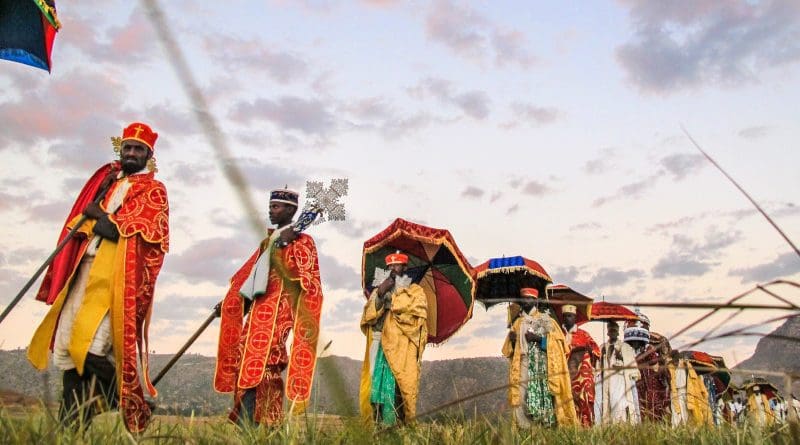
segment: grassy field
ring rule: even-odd
[[[760,429],[751,427],[733,428],[672,428],[660,425],[645,425],[634,427],[620,426],[588,429],[573,428],[517,430],[507,419],[489,420],[441,419],[395,429],[375,430],[363,427],[356,419],[344,419],[334,416],[310,416],[296,419],[276,429],[256,428],[239,428],[220,417],[190,417],[156,416],[148,429],[139,436],[128,434],[116,413],[100,415],[89,428],[76,431],[61,428],[52,416],[42,409],[16,409],[0,408],[0,444],[31,444],[44,443],[67,444],[127,444],[136,443],[159,444],[262,444],[266,443],[287,444],[350,444],[373,443],[404,444],[594,444],[740,444],[744,445],[800,443],[800,437],[794,436],[788,426]]]

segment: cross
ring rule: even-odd
[[[139,138],[139,135],[141,131],[144,131],[144,128],[140,127],[142,126],[140,125],[134,128],[136,131],[134,135],[134,138]]]
[[[328,188],[324,188],[322,181],[307,181],[307,186],[306,190],[307,200],[306,204],[298,219],[294,224],[294,231],[299,232],[304,230],[312,224],[318,224],[325,221],[327,215],[327,220],[336,221],[343,221],[346,217],[344,204],[338,200],[348,194],[348,179],[344,178],[332,179]]]

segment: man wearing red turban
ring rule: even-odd
[[[367,347],[361,376],[360,391],[360,411],[364,421],[372,420],[388,425],[398,422],[411,422],[415,418],[422,355],[427,342],[427,298],[423,289],[406,274],[408,257],[399,251],[386,257],[387,270],[377,269],[369,298],[364,308],[360,325],[362,331],[367,337]]]
[[[154,178],[154,172],[148,170],[158,135],[147,124],[136,122],[123,129],[119,160],[102,167],[92,176],[80,193],[61,233],[59,243],[84,216],[86,220],[51,264],[37,294],[37,299],[52,306],[35,333],[28,349],[28,358],[37,369],[46,370],[51,349],[56,366],[63,371],[63,395],[59,418],[67,424],[81,420],[86,425],[96,413],[95,397],[105,397],[108,406],[118,406],[126,426],[132,432],[143,431],[151,415],[150,405],[145,401],[139,371],[151,397],[157,394],[148,376],[148,328],[152,306],[154,286],[169,245],[167,192],[163,184]]]

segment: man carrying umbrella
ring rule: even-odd
[[[303,414],[310,395],[316,360],[316,351],[322,302],[322,294],[317,252],[313,239],[305,233],[297,233],[291,223],[298,206],[298,192],[281,189],[270,192],[269,219],[277,228],[268,230],[268,235],[252,255],[232,278],[230,288],[222,303],[220,333],[214,385],[215,391],[234,394],[234,407],[229,417],[233,421],[245,422],[275,426],[283,420],[284,385],[281,373],[286,370],[285,392],[292,414]],[[291,351],[287,352],[287,340],[290,330],[293,334]]]
[[[594,410],[595,392],[594,369],[596,363],[600,356],[600,349],[589,333],[577,327],[576,323],[577,317],[577,307],[573,305],[562,305],[563,328],[565,335],[565,340],[568,350],[568,364],[571,380],[572,393],[577,414],[581,424],[588,427],[594,425]]]
[[[362,332],[367,336],[367,349],[361,378],[360,397],[363,401],[369,396],[369,404],[361,404],[362,417],[390,426],[398,421],[411,422],[415,418],[422,355],[427,342],[427,298],[424,290],[407,275],[408,256],[399,252],[387,255],[385,260],[388,270],[376,274],[373,289],[364,308],[360,324]]]
[[[57,367],[63,371],[63,397],[59,417],[66,423],[76,422],[79,412],[85,426],[95,414],[98,396],[110,407],[118,406],[129,431],[138,432],[146,428],[152,409],[145,401],[139,371],[151,397],[157,394],[148,377],[147,332],[152,306],[154,286],[168,247],[168,206],[166,189],[148,169],[158,134],[142,123],[133,123],[124,129],[121,140],[120,160],[102,167],[85,185],[74,205],[61,236],[66,244],[50,265],[36,298],[53,305],[35,333],[28,349],[28,358],[37,369],[46,370],[50,349]],[[70,239],[65,232],[76,226],[80,227]]]
[[[514,422],[519,426],[526,428],[535,423],[551,426],[578,425],[578,420],[573,402],[572,392],[566,357],[567,348],[564,335],[557,322],[547,314],[538,310],[538,290],[534,288],[521,288],[520,295],[524,301],[520,304],[512,303],[509,307],[509,320],[510,330],[503,345],[502,352],[504,356],[510,359],[509,374],[509,404],[512,409]]]

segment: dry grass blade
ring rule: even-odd
[[[711,163],[746,197],[764,217],[793,249],[798,256],[800,256],[800,250],[783,231],[761,207],[724,169],[707,153],[699,145],[683,126],[681,126],[682,131],[692,143],[703,155]]]

